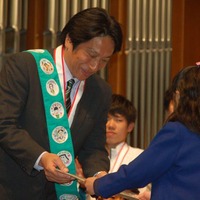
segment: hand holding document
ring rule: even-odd
[[[114,196],[118,196],[124,198],[128,200],[138,200],[137,195],[137,194],[132,192],[132,191],[127,190],[125,191],[124,191],[118,194],[114,195]],[[65,174],[75,179],[82,184],[83,183],[85,182],[85,178],[83,178],[73,174],[62,172],[61,170],[57,169],[55,170],[63,174]]]
[[[57,169],[55,170],[63,174],[70,176],[70,177],[75,179],[79,181],[80,183],[84,183],[85,182],[85,178],[80,177],[73,174],[68,173],[64,172],[60,171],[62,170]]]

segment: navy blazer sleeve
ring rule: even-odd
[[[126,189],[137,188],[143,187],[149,183],[153,182],[165,173],[172,165],[175,161],[180,148],[182,143],[180,137],[180,130],[177,124],[172,123],[168,123],[167,125],[163,127],[160,131],[155,137],[149,147],[133,161],[128,165],[123,165],[119,168],[118,172],[106,175],[106,176],[96,180],[94,185],[95,193],[96,195],[105,197],[106,198],[118,193]]]

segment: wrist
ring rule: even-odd
[[[96,173],[95,172],[94,177],[101,177],[107,174],[107,172],[105,171],[100,171]]]

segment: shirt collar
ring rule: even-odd
[[[111,148],[110,151],[110,158],[112,158],[116,157],[118,153],[124,144],[126,142],[122,142],[115,147],[116,148]]]
[[[64,62],[65,76],[65,78],[66,82],[73,78],[75,80],[75,84],[80,81],[78,79],[73,77],[66,63],[67,62]]]

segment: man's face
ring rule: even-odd
[[[103,37],[96,37],[86,42],[79,45],[74,49],[69,37],[66,38],[65,42],[65,46],[64,57],[68,67],[72,75],[76,78],[80,80],[84,80],[88,78],[90,76],[106,66],[112,55],[114,50],[114,43],[110,36],[107,36]]]
[[[129,125],[126,119],[123,115],[117,114],[114,115],[108,114],[108,117],[106,125],[106,142],[108,146],[113,148],[117,146],[120,143],[126,141],[126,138],[129,132],[131,132],[134,126],[134,123],[130,123]]]

